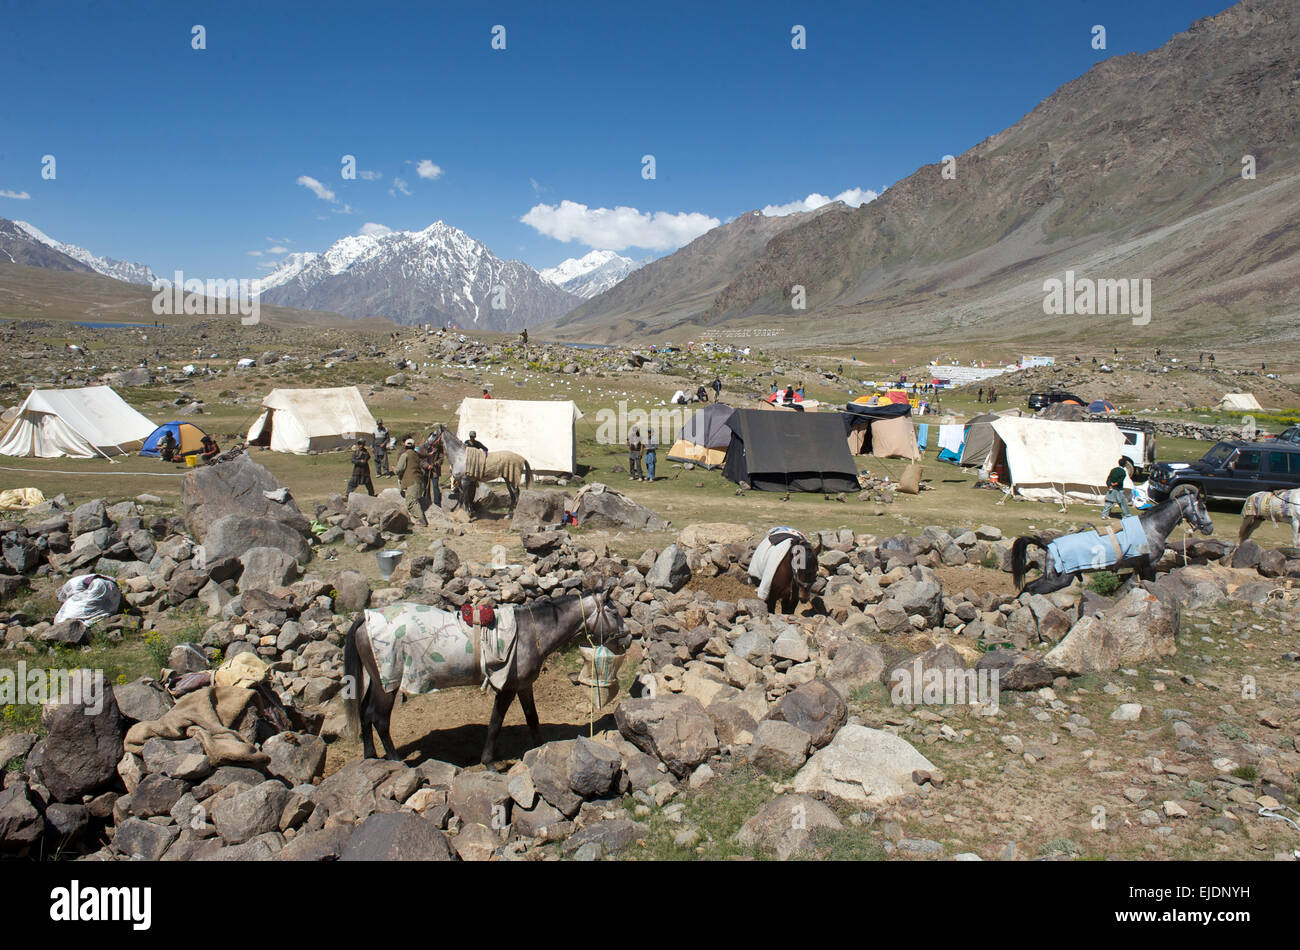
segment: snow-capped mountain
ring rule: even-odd
[[[146,264],[132,263],[95,255],[83,248],[62,242],[50,237],[30,223],[21,221],[14,221],[17,230],[25,233],[31,240],[55,250],[81,263],[96,273],[125,282],[153,286],[157,278]]]
[[[539,272],[542,278],[584,299],[589,299],[613,287],[631,273],[652,261],[651,257],[636,261],[605,250],[595,250],[580,258],[571,258],[554,267],[544,269]]]
[[[383,316],[410,325],[453,323],[461,327],[500,331],[515,330],[560,316],[581,302],[580,298],[544,280],[527,264],[499,259],[485,245],[457,229],[439,221],[420,231],[403,231],[344,237],[322,253],[290,254],[274,272],[257,282],[257,291],[264,303],[338,312],[353,317]]]

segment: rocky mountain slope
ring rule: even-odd
[[[83,248],[56,240],[27,222],[0,219],[0,261],[11,263],[84,273],[95,273],[121,281],[152,286],[157,278],[147,265],[98,256]]]
[[[649,257],[636,261],[606,250],[594,250],[580,258],[571,258],[552,268],[545,268],[539,272],[544,279],[584,299],[589,299],[612,288],[629,274],[651,262],[653,258]]]
[[[630,298],[635,279],[575,310],[564,322],[582,321],[592,331],[627,335],[653,325],[770,326],[801,342],[861,340],[862,333],[941,337],[1027,339],[1104,333],[1123,339],[1294,339],[1300,331],[1300,243],[1294,223],[1300,214],[1300,8],[1292,0],[1245,0],[1221,14],[1198,21],[1153,52],[1109,58],[1048,97],[1019,122],[957,157],[954,177],[944,178],[942,165],[925,166],[861,208],[835,207],[771,236],[758,255],[743,257],[719,289],[705,289],[682,277],[656,283],[657,296],[675,304],[639,307]],[[1151,320],[1136,325],[1127,313],[1062,318],[1044,313],[1045,279],[1065,280],[1066,270],[1092,280],[1151,280]],[[795,285],[806,288],[807,310],[790,307]],[[665,272],[671,257],[640,273],[644,283]],[[1254,177],[1243,176],[1243,162],[1254,161]]]

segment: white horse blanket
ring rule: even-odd
[[[517,644],[515,607],[494,606],[496,624],[492,627],[471,627],[464,622],[459,613],[419,604],[399,603],[382,609],[365,611],[366,628],[384,691],[391,692],[399,686],[405,695],[423,694],[445,687],[479,684],[499,689],[504,686],[513,670]]]
[[[748,575],[758,582],[757,598],[763,601],[768,597],[775,572],[793,544],[806,539],[802,533],[792,528],[783,526],[771,529],[759,543],[751,559],[748,569]]]

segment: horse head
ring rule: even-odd
[[[449,428],[444,428],[441,432],[439,438],[443,446],[446,458],[452,477],[456,479],[463,477],[465,469],[465,450],[464,443],[456,437]]]
[[[1203,497],[1198,493],[1189,493],[1179,497],[1180,508],[1184,517],[1193,527],[1204,535],[1211,535],[1214,530],[1214,525],[1208,513]]]
[[[580,595],[579,602],[580,608],[583,612],[583,625],[579,633],[585,635],[593,645],[604,646],[615,653],[624,653],[632,642],[632,637],[621,615],[615,606],[609,602],[608,590],[603,590],[586,597]]]
[[[807,541],[798,541],[791,547],[790,562],[792,573],[792,582],[799,601],[805,602],[810,600],[812,595],[812,587],[816,580],[818,572],[818,554],[821,549],[820,537],[815,546]]]

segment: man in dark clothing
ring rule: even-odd
[[[715,395],[715,402],[719,398],[722,386],[719,376],[715,376],[712,385]]]
[[[702,385],[697,388],[696,395],[698,401],[702,403],[707,403],[708,401],[707,391],[703,385]]]
[[[440,485],[441,470],[444,458],[444,448],[440,437],[441,433],[440,428],[428,436],[420,453],[421,466],[424,477],[423,498],[426,502],[431,501],[434,506],[441,507],[442,503]]]
[[[977,403],[983,403],[984,389],[982,386],[978,388],[977,395]]]
[[[201,445],[200,457],[204,464],[214,464],[217,456],[221,453],[219,447],[215,440],[209,435],[205,435],[202,440]]]
[[[389,432],[384,425],[383,420],[379,419],[372,438],[376,477],[392,476],[392,472],[389,466],[388,453]]]
[[[353,468],[352,473],[344,493],[345,501],[352,491],[359,487],[364,486],[372,498],[375,494],[371,479],[369,463],[371,457],[370,452],[366,449],[364,439],[357,439],[351,457]]]
[[[1128,473],[1124,464],[1126,460],[1122,456],[1114,467],[1107,475],[1107,489],[1101,517],[1107,519],[1113,506],[1118,505],[1121,510],[1122,517],[1130,517],[1132,513],[1129,507],[1128,494],[1124,487]]]
[[[160,456],[163,461],[170,462],[174,460],[177,444],[175,438],[170,430],[166,430],[158,445]]]
[[[477,440],[476,432],[472,430],[468,434],[468,438],[464,444],[469,448],[474,448],[486,452],[488,451],[487,447],[482,443]]]
[[[643,477],[642,466],[642,460],[644,452],[644,446],[638,428],[633,427],[627,439],[630,480],[639,480]]]

